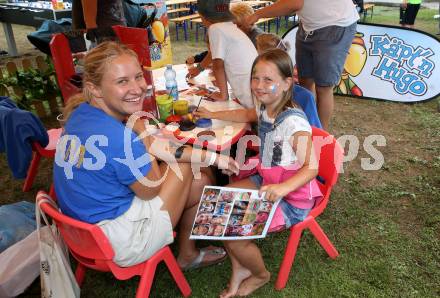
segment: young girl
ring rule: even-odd
[[[316,198],[322,196],[315,179],[317,172],[317,162],[314,157],[311,136],[311,128],[304,113],[291,101],[292,87],[292,63],[288,54],[280,49],[273,49],[260,54],[253,64],[251,76],[251,89],[256,104],[255,113],[258,118],[258,132],[261,143],[259,152],[260,156],[257,174],[243,180],[233,183],[228,187],[259,189],[260,194],[264,194],[266,199],[273,201],[281,200],[271,223],[269,231],[276,231],[286,229],[295,224],[304,220],[313,206]],[[259,249],[251,240],[240,240],[238,241],[224,241],[231,260],[232,266],[232,273],[228,288],[221,293],[220,297],[244,296],[248,295],[269,281],[270,275],[266,268]]]

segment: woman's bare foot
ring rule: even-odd
[[[223,290],[220,295],[219,297],[221,298],[225,298],[234,297],[236,294],[242,282],[247,279],[251,276],[251,272],[244,268],[243,269],[237,270],[233,272],[229,283],[227,289]]]
[[[238,289],[236,293],[239,296],[247,296],[254,292],[256,290],[261,287],[268,282],[269,282],[270,278],[270,274],[267,270],[262,276],[251,276],[242,282]]]

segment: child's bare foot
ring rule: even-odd
[[[236,294],[242,282],[247,279],[251,276],[251,272],[249,270],[245,269],[241,269],[232,273],[232,275],[229,283],[226,289],[222,291],[219,297],[221,298],[225,298],[234,297]]]
[[[256,290],[261,287],[268,282],[269,282],[270,278],[270,274],[267,270],[262,276],[251,276],[242,282],[238,289],[236,293],[239,296],[247,296],[254,292]]]

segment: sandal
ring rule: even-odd
[[[227,254],[225,250],[221,247],[208,246],[210,247],[201,248],[199,251],[199,255],[190,263],[180,268],[184,271],[201,268],[216,264],[221,262],[225,260],[227,256]],[[215,255],[219,257],[211,261],[204,261],[205,256],[209,254],[210,255]]]

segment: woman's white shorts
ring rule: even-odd
[[[158,196],[151,200],[143,200],[135,196],[129,209],[122,215],[112,220],[105,220],[98,223],[102,230],[109,240],[115,253],[113,261],[122,267],[126,267],[140,263],[148,259],[161,248],[173,242],[173,230],[171,221],[168,212],[160,209],[163,204],[162,199]]]

